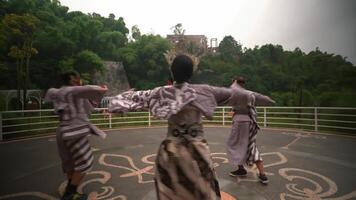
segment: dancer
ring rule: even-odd
[[[88,116],[93,109],[93,105],[99,102],[107,90],[106,86],[101,87],[97,86],[83,86],[80,77],[78,73],[74,71],[64,72],[61,76],[63,85],[60,89],[53,88],[49,89],[45,97],[45,101],[49,102],[53,102],[55,112],[59,117],[60,122],[56,134],[58,150],[62,163],[62,168],[68,179],[68,183],[64,194],[61,200],[83,200],[87,199],[87,194],[78,194],[77,188],[86,173],[91,169],[93,162],[93,157],[90,145],[88,139],[88,135],[94,134],[105,138],[105,133],[89,122]]]
[[[252,97],[253,97],[251,102],[249,105],[245,105],[239,104],[233,105],[233,112],[234,110],[232,129],[227,141],[227,154],[230,162],[233,166],[237,168],[235,171],[230,172],[230,176],[246,176],[247,172],[243,165],[245,162],[249,165],[256,164],[259,171],[258,177],[260,182],[266,184],[268,183],[268,179],[264,172],[263,163],[261,156],[257,148],[256,143],[256,136],[259,130],[257,122],[257,114],[255,106],[258,105],[266,106],[267,105],[271,105],[275,103],[272,99],[268,97],[255,92],[251,92]],[[245,84],[245,77],[238,77],[232,80],[234,81],[230,88],[244,88]]]
[[[186,83],[191,78],[193,71],[193,61],[188,55],[178,55],[174,59],[170,67],[171,73],[174,81],[174,85],[159,87],[152,90],[140,91],[129,91],[121,94],[113,98],[110,102],[108,107],[110,112],[125,112],[139,110],[147,107],[155,118],[164,119],[168,119],[168,125],[167,136],[162,142],[159,147],[155,163],[155,185],[158,199],[163,200],[173,199],[178,200],[216,200],[221,199],[219,186],[211,158],[208,144],[205,138],[202,122],[203,115],[208,119],[212,119],[214,111],[217,105],[225,105],[232,102],[246,106],[249,99],[249,93],[242,88],[223,88],[206,85],[198,85]]]

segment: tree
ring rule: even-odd
[[[141,36],[141,33],[137,25],[133,25],[135,26],[132,26],[131,30],[132,34],[131,32],[132,37],[134,40],[138,40]]]
[[[1,89],[18,89],[19,93],[24,86],[29,87],[29,78],[25,74],[31,74],[31,88],[45,89],[56,85],[56,79],[61,71],[71,69],[78,69],[89,83],[92,79],[91,75],[101,70],[101,59],[118,61],[123,63],[132,87],[140,89],[150,88],[164,84],[169,75],[168,65],[163,54],[172,47],[164,38],[152,34],[143,35],[136,25],[130,29],[133,40],[128,40],[129,31],[123,18],[111,14],[105,17],[96,13],[86,14],[78,11],[68,12],[68,7],[62,6],[58,0],[0,0],[0,71]],[[219,51],[215,54],[208,54],[201,57],[198,70],[192,81],[196,83],[209,83],[221,86],[229,86],[232,76],[241,75],[247,77],[247,87],[252,90],[274,96],[281,106],[286,105],[295,106],[299,105],[308,106],[320,105],[325,106],[356,106],[355,96],[356,92],[356,67],[342,56],[324,52],[318,48],[308,53],[304,52],[298,47],[293,50],[284,50],[282,46],[274,44],[267,44],[250,48],[245,48],[231,36],[226,36],[219,45]],[[186,32],[181,23],[172,26],[172,33],[177,40],[176,51],[199,55],[196,44],[184,41]],[[32,48],[28,47],[30,43],[23,38],[33,38]],[[39,20],[33,20],[25,15],[34,16]],[[30,21],[38,21],[30,26]],[[39,53],[35,57],[36,49]],[[17,80],[11,78],[19,76]]]
[[[37,49],[33,48],[33,45],[35,34],[39,20],[34,16],[29,14],[19,15],[13,14],[9,14],[5,16],[3,20],[2,19],[3,30],[6,36],[7,36],[8,42],[11,46],[8,55],[16,60],[17,72],[17,96],[20,100],[20,89],[23,88],[23,106],[25,106],[27,101],[26,95],[27,93],[27,89],[30,85],[29,74],[29,69],[31,56],[37,54]]]
[[[31,87],[42,89],[58,85],[57,78],[60,72],[65,69],[72,68],[77,55],[83,50],[87,50],[91,51],[105,59],[118,61],[119,53],[120,48],[127,46],[128,39],[127,38],[128,30],[122,17],[116,18],[113,14],[108,17],[103,17],[97,14],[86,14],[78,11],[68,12],[68,7],[62,6],[58,0],[28,0],[24,1],[18,0],[0,0],[0,22],[4,19],[5,15],[12,13],[19,15],[30,14],[38,18],[37,30],[33,41],[33,45],[40,53],[36,56],[31,56],[31,65],[36,67],[30,67],[29,71],[31,75]],[[0,86],[5,89],[13,89],[17,84],[10,77],[16,77],[16,60],[8,55],[11,48],[16,41],[11,33],[4,35],[4,26],[1,25],[0,40],[0,62],[7,67],[0,72],[0,80],[7,80]],[[15,56],[20,60],[22,51],[17,51],[13,48],[11,55]],[[82,73],[90,73],[86,71]]]
[[[83,77],[86,81],[90,82],[95,74],[96,73],[101,73],[105,70],[102,59],[96,54],[93,52],[88,50],[84,50],[77,54],[75,61],[74,62],[74,69],[75,69],[80,73],[81,73]]]
[[[118,31],[125,35],[129,33],[129,29],[127,28],[123,18],[122,17],[118,17],[120,18],[116,20],[114,14],[110,14],[108,18],[101,17],[100,20],[104,25],[103,30],[104,31]]]
[[[159,36],[151,35],[142,35],[138,40],[133,42],[129,43],[127,47],[120,50],[121,60],[123,61],[128,77],[131,86],[138,89],[146,89],[150,88],[164,84],[169,77],[168,65],[163,54],[171,48],[170,43],[165,39]]]
[[[2,17],[6,14],[7,10],[6,6],[8,5],[6,4],[5,0],[0,0],[0,17]]]
[[[182,25],[183,24],[179,23],[174,26],[170,28],[172,29],[170,30],[173,30],[174,35],[183,35],[185,34],[185,30]]]
[[[237,42],[232,36],[225,36],[219,45],[219,52],[221,56],[221,58],[227,61],[236,59],[242,55],[242,45]]]
[[[121,48],[125,47],[127,42],[127,38],[121,32],[117,31],[112,31],[110,32],[102,32],[98,35],[96,39],[97,41],[97,48],[95,49],[102,58],[110,60],[116,60],[118,59],[117,52],[119,48]]]
[[[171,31],[172,29],[173,33],[175,36],[176,41],[174,41],[175,43],[175,51],[181,53],[185,53],[189,51],[189,50],[192,51],[194,50],[194,48],[191,44],[190,46],[185,39],[184,35],[185,33],[185,29],[183,29],[183,27],[181,23],[179,23],[172,27],[171,26]]]

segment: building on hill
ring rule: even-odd
[[[177,52],[186,52],[199,56],[204,55],[208,53],[217,53],[218,51],[218,43],[217,38],[211,38],[210,41],[210,47],[208,44],[208,38],[204,35],[167,35],[166,38],[174,47]]]
[[[176,51],[179,52],[184,52],[188,51],[190,53],[198,55],[204,54],[206,53],[208,49],[207,38],[205,35],[167,35],[166,39],[174,46]]]

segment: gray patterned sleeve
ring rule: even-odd
[[[64,110],[67,105],[67,104],[60,100],[60,99],[57,94],[59,90],[59,89],[54,88],[50,88],[47,92],[45,96],[44,101],[48,103],[53,103],[54,108],[54,112],[55,114],[59,114],[62,110]]]
[[[242,88],[236,87],[227,88],[221,87],[215,87],[211,86],[212,92],[218,105],[220,106],[227,105],[248,105],[251,101],[252,95],[251,97],[251,92],[246,90]]]
[[[256,92],[253,93],[253,94],[255,97],[255,105],[258,106],[269,106],[275,104],[275,101],[273,100],[269,97]]]
[[[59,89],[51,88],[47,91],[47,92],[45,96],[44,101],[50,103],[48,102],[53,102],[55,100],[56,96],[55,94],[58,90]]]
[[[108,89],[104,88],[94,85],[87,85],[85,86],[75,86],[71,87],[71,93],[75,96],[79,98],[83,98],[96,101],[98,102],[102,99],[104,95],[107,90]]]
[[[225,105],[231,100],[232,94],[232,89],[228,88],[220,87],[210,86],[210,89],[214,97],[217,104],[218,105],[220,106]]]
[[[108,107],[108,111],[111,112],[118,112],[118,113],[122,112],[137,111],[149,107],[149,101],[153,90],[145,90],[143,91],[128,91],[120,94],[112,98],[109,103]]]

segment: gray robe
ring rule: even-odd
[[[105,133],[89,122],[88,116],[94,108],[90,101],[94,101],[99,102],[103,96],[106,90],[98,86],[66,86],[58,89],[54,88],[49,89],[45,97],[45,101],[54,103],[54,110],[57,115],[59,115],[60,121],[59,126],[56,132],[58,151],[62,162],[62,166],[64,173],[71,173],[74,171],[86,172],[91,169],[93,161],[93,157],[88,137],[91,133],[105,138]]]
[[[263,161],[257,147],[256,142],[256,136],[258,132],[259,128],[257,124],[257,113],[255,107],[256,105],[263,106],[271,105],[275,103],[271,98],[255,92],[249,91],[251,98],[249,98],[250,102],[247,103],[247,105],[236,104],[232,106],[234,112],[231,132],[228,138],[227,143],[227,155],[231,164],[236,167],[245,163],[251,165],[257,161]],[[237,83],[231,85],[231,88],[241,88]]]
[[[196,85],[184,83],[179,85],[159,87],[152,90],[134,92],[130,91],[117,96],[112,99],[109,104],[109,112],[124,112],[148,108],[154,117],[168,120],[168,125],[167,136],[162,142],[159,147],[156,159],[156,164],[155,183],[158,199],[163,200],[173,199],[178,200],[195,200],[199,199],[210,200],[214,200],[221,199],[219,186],[211,158],[209,147],[205,138],[202,122],[203,115],[208,119],[212,119],[214,111],[217,105],[226,105],[230,102],[236,102],[247,103],[249,97],[247,92],[241,88],[222,88],[205,85]]]

